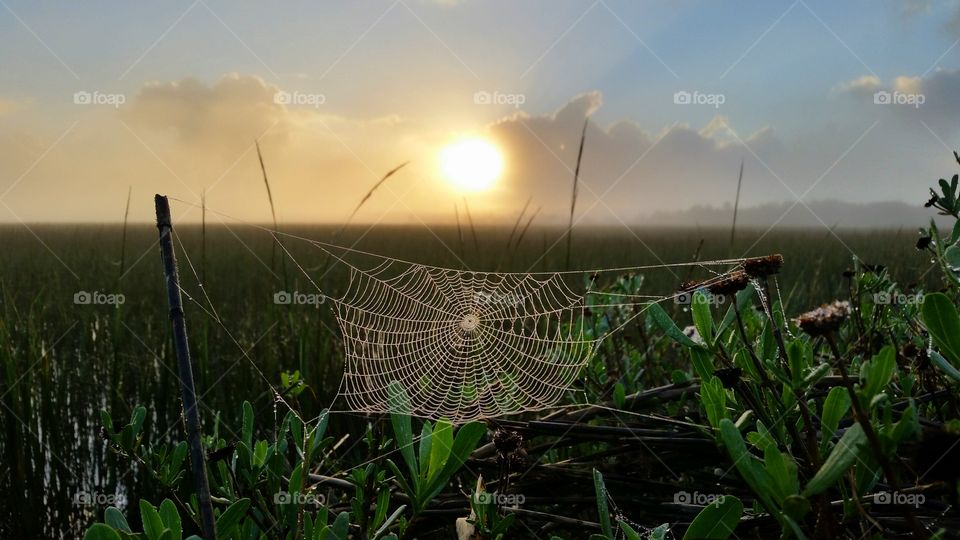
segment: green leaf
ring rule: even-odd
[[[460,427],[457,431],[449,456],[442,470],[431,480],[424,493],[422,502],[427,502],[437,495],[446,485],[452,475],[461,468],[486,432],[486,425],[480,422],[471,422]]]
[[[397,446],[400,450],[402,456],[408,467],[412,478],[418,478],[418,467],[413,444],[413,434],[410,413],[409,400],[403,388],[398,383],[391,383],[388,388],[390,396],[391,416],[392,425]]]
[[[866,379],[866,383],[862,390],[865,394],[868,400],[870,400],[885,388],[892,378],[896,367],[896,354],[893,346],[889,345],[883,348],[872,360],[865,362],[861,368],[861,378]]]
[[[607,501],[607,494],[602,475],[597,469],[593,469],[593,474],[596,497],[598,513],[602,532],[606,538],[613,538],[613,533],[611,525],[610,516]]]
[[[773,507],[771,496],[773,490],[772,481],[764,468],[760,466],[757,459],[749,452],[739,431],[730,419],[725,418],[720,421],[720,429],[721,439],[740,475],[756,494],[769,506]]]
[[[700,392],[701,396],[701,401],[706,412],[710,425],[717,429],[722,418],[727,418],[726,409],[726,393],[722,383],[718,377],[711,377],[710,379],[702,383]]]
[[[453,444],[453,430],[452,426],[448,421],[441,419],[437,423],[432,436],[432,440],[430,451],[429,472],[427,476],[429,482],[443,469],[446,464],[451,452]]]
[[[855,423],[846,431],[819,470],[807,485],[803,493],[806,496],[815,495],[824,491],[832,486],[841,476],[857,460],[859,453],[864,452],[866,436],[860,423]]]
[[[148,539],[153,540],[159,540],[165,529],[163,522],[156,508],[144,499],[141,499],[139,504],[141,512],[141,518],[144,532]]]
[[[753,286],[751,285],[736,293],[736,300],[734,304],[730,306],[720,324],[718,325],[716,334],[721,335],[736,321],[736,310],[742,313],[747,307],[751,303],[754,290]]]
[[[710,302],[706,295],[700,290],[696,290],[691,299],[691,311],[694,324],[699,334],[707,346],[712,346],[713,340],[713,322],[710,310]]]
[[[684,540],[691,539],[704,539],[723,540],[731,536],[743,513],[743,505],[737,497],[727,495],[721,497],[701,510],[691,523],[684,536]]]
[[[111,506],[106,509],[104,515],[104,520],[106,524],[113,528],[126,533],[133,533],[125,517],[119,509]]]
[[[693,366],[694,372],[701,380],[707,380],[712,376],[715,370],[712,353],[700,347],[692,347],[688,348],[690,355],[691,365]]]
[[[331,532],[330,540],[348,540],[349,524],[349,513],[345,511],[340,513],[335,520],[330,530]]]
[[[924,323],[935,344],[940,351],[950,362],[954,366],[960,365],[960,317],[955,306],[947,296],[941,293],[931,293],[924,296],[921,310],[923,317]]]
[[[96,523],[89,528],[83,536],[83,540],[121,540],[121,536],[112,528],[109,525],[101,523]]]
[[[935,351],[930,350],[929,353],[929,357],[932,363],[942,370],[948,376],[955,381],[960,382],[960,371],[952,365],[941,355]]]
[[[824,402],[821,418],[821,429],[823,433],[820,448],[821,454],[826,454],[829,443],[832,439],[838,427],[840,422],[847,413],[851,405],[851,401],[849,393],[845,387],[833,387]]]
[[[429,472],[430,459],[432,444],[433,427],[430,421],[425,421],[423,425],[420,437],[419,456],[419,475],[413,480],[419,484],[425,484],[427,480]]]
[[[251,502],[249,498],[244,498],[238,500],[233,503],[221,514],[216,518],[216,527],[219,533],[226,536],[234,526],[238,525],[246,514]]]
[[[695,342],[682,331],[673,321],[658,303],[651,303],[648,307],[649,315],[658,326],[670,337],[679,343],[688,347],[700,348],[701,346]]]
[[[181,520],[175,505],[170,499],[164,499],[159,508],[159,513],[165,527],[171,531],[171,537],[175,540],[180,540],[182,537],[182,529]]]
[[[401,516],[406,509],[406,505],[401,505],[388,517],[374,534],[372,539],[375,540],[385,533],[390,526]]]
[[[620,521],[619,526],[621,530],[624,534],[627,540],[643,540],[639,533],[624,521]]]

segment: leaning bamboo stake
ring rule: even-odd
[[[172,238],[172,225],[169,205],[167,197],[156,194],[155,199],[156,217],[160,240],[161,254],[166,282],[170,317],[172,321],[175,351],[177,359],[184,418],[190,454],[191,468],[198,497],[203,538],[207,540],[216,539],[216,530],[205,464],[205,458],[201,442],[199,409],[193,377],[180,289]]]

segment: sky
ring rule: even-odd
[[[261,148],[281,222],[342,222],[379,178],[401,163],[410,162],[376,190],[354,219],[366,223],[449,223],[466,205],[477,222],[513,222],[528,200],[543,222],[566,220],[581,131],[587,120],[576,217],[583,223],[630,224],[656,212],[733,203],[740,163],[745,163],[741,204],[900,201],[922,205],[928,185],[956,170],[952,150],[960,146],[960,0],[730,1],[543,0],[375,0],[273,3],[207,0],[156,2],[67,2],[0,0],[0,222],[108,222],[122,220],[129,189],[132,221],[151,221],[154,192],[172,196],[176,220],[198,220],[201,195],[211,210],[246,221],[268,222],[270,210],[254,142]],[[502,172],[486,190],[464,190],[440,166],[444,149],[462,140],[486,140],[502,158]]]

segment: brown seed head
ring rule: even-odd
[[[782,255],[778,254],[774,254],[766,256],[746,259],[743,264],[744,272],[751,277],[764,277],[778,273],[783,265],[784,260]]]
[[[805,332],[813,336],[823,335],[836,330],[849,315],[850,309],[850,304],[846,301],[835,301],[832,303],[823,305],[815,309],[800,315],[796,320],[799,327]]]
[[[746,287],[749,282],[749,276],[743,271],[737,270],[724,277],[708,286],[708,290],[715,295],[732,295]]]

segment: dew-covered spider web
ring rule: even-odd
[[[670,267],[718,267],[700,287],[724,281],[743,259],[584,271],[544,272],[488,272],[435,267],[314,241],[312,243],[350,270],[344,293],[330,298],[343,342],[345,365],[340,391],[351,412],[384,413],[396,409],[398,392],[412,415],[434,419],[443,418],[456,423],[553,408],[571,392],[571,388],[600,342],[642,314],[652,304],[675,297],[674,291],[658,295],[593,290],[595,282],[601,274]],[[599,333],[589,319],[598,311],[627,308],[629,316]],[[379,262],[367,269],[347,261],[350,253],[372,257]]]
[[[345,363],[338,396],[346,402],[348,412],[387,413],[396,409],[398,392],[412,415],[457,423],[554,408],[566,397],[602,340],[619,331],[655,303],[690,294],[690,290],[642,294],[636,290],[596,290],[594,286],[601,275],[624,275],[658,269],[674,272],[698,268],[706,270],[711,277],[698,283],[699,288],[708,288],[741,271],[745,258],[560,272],[485,272],[426,265],[259,227],[269,232],[298,271],[330,301],[341,334]],[[304,268],[279,239],[303,241],[324,252],[330,263],[346,266],[348,279],[334,295],[318,286],[322,268]],[[613,317],[601,331],[593,321],[610,310],[624,310],[627,316]]]

